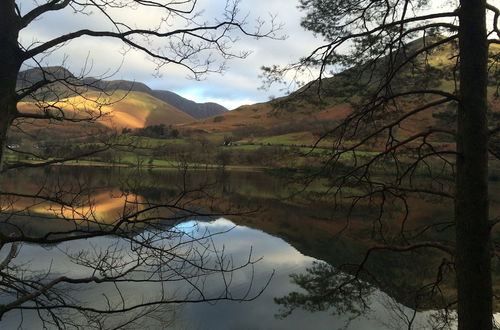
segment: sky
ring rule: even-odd
[[[277,97],[286,93],[279,85],[266,90],[259,89],[262,85],[261,66],[284,65],[295,61],[321,43],[311,32],[304,30],[300,25],[300,19],[304,14],[297,9],[298,0],[242,0],[239,4],[239,17],[246,17],[247,26],[250,30],[256,26],[256,21],[259,17],[269,24],[271,15],[277,15],[276,22],[284,24],[276,37],[287,37],[283,40],[259,39],[233,34],[238,39],[231,48],[232,52],[247,51],[251,53],[244,59],[232,59],[226,62],[226,67],[223,74],[213,73],[207,75],[200,81],[190,79],[187,71],[181,67],[171,64],[161,68],[160,75],[155,75],[155,65],[148,56],[140,52],[124,49],[123,44],[113,39],[84,37],[68,43],[48,56],[38,59],[42,65],[59,65],[63,63],[75,74],[79,74],[82,67],[87,67],[87,76],[113,75],[108,79],[122,79],[142,82],[154,89],[170,90],[197,102],[216,102],[232,109],[242,105],[268,101],[270,97]],[[25,46],[38,42],[43,42],[60,35],[83,28],[98,30],[110,29],[104,14],[94,10],[89,16],[69,10],[47,13],[20,32],[21,43]],[[105,12],[135,27],[139,28],[157,26],[162,14],[157,10],[132,9]],[[224,11],[225,0],[199,0],[196,7],[201,13],[198,20],[211,22],[215,19],[221,19]],[[33,0],[17,0],[23,14],[34,6]],[[166,21],[170,28],[183,27],[185,23],[177,18]],[[153,48],[161,46],[153,43],[149,46]]]

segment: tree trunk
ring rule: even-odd
[[[10,125],[10,121],[6,118],[0,118],[0,173],[1,173],[4,167],[5,149],[8,129]]]
[[[460,103],[458,111],[457,134],[457,161],[455,215],[456,219],[456,270],[458,297],[458,330],[473,330],[492,329],[492,305],[490,232],[488,214],[488,165],[487,95],[487,65],[488,47],[486,37],[485,14],[485,0],[461,0],[459,37],[460,63]]]
[[[16,114],[17,98],[16,89],[17,75],[20,69],[22,62],[22,53],[18,45],[18,35],[21,24],[20,20],[15,11],[15,0],[4,0],[0,2],[0,97],[0,171],[2,170],[4,161],[4,155],[7,133],[12,121]]]

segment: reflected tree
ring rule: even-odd
[[[306,270],[305,274],[291,274],[291,281],[306,291],[304,292],[294,292],[285,297],[274,299],[279,304],[284,308],[279,317],[285,317],[292,313],[295,308],[303,308],[311,312],[319,311],[332,310],[335,315],[353,315],[353,318],[364,314],[369,307],[370,303],[370,296],[373,292],[373,287],[368,282],[362,281],[359,277],[350,275],[347,272],[336,269],[330,265],[322,262],[314,262],[312,266]]]

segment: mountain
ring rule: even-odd
[[[268,102],[243,106],[229,112],[195,122],[179,125],[183,129],[201,132],[233,135],[236,140],[283,144],[313,144],[322,132],[326,132],[335,127],[352,112],[357,103],[379,86],[384,81],[386,73],[382,69],[385,66],[381,65],[373,71],[363,67],[352,67],[330,78],[324,78],[319,89],[318,82],[312,82],[291,94]],[[443,45],[425,56],[417,57],[409,68],[398,75],[390,86],[395,94],[399,91],[428,89],[448,91],[453,94],[455,87],[453,69],[456,63],[452,54],[457,52],[450,45]],[[407,137],[433,126],[445,126],[455,123],[452,104],[435,107],[430,111],[422,111],[412,116],[412,120],[405,120],[395,129],[400,137]],[[438,97],[430,94],[424,97],[420,95],[408,96],[400,99],[399,107],[404,111],[433,100]],[[495,77],[491,76],[489,89],[490,106],[493,111],[500,111],[500,98],[494,97],[497,86]],[[408,44],[408,55],[421,47],[421,39]],[[387,118],[373,118],[380,123],[390,119],[391,111],[387,111]],[[500,53],[500,47],[492,44],[492,53]],[[492,75],[500,69],[500,65],[496,63],[497,69],[492,67],[490,74]]]
[[[42,81],[47,80],[52,81],[51,85],[40,88],[35,94],[36,95],[30,94],[22,100],[31,100],[35,99],[42,100],[55,100],[72,96],[76,94],[85,92],[89,88],[85,88],[80,80],[73,75],[69,70],[59,66],[54,66],[52,67],[46,67],[42,70],[38,68],[29,69],[18,73],[16,89],[20,92],[29,92],[29,88]]]
[[[173,106],[197,119],[201,119],[224,113],[228,111],[226,108],[216,103],[211,102],[205,103],[197,103],[191,100],[185,98],[173,92],[164,90],[153,90],[143,83],[124,80],[113,80],[109,81],[92,78],[85,78],[84,81],[92,88],[96,90],[108,91],[121,90],[137,91],[147,93]]]
[[[152,90],[146,85],[142,83],[133,81],[121,80],[112,80],[110,81],[97,79],[92,77],[88,77],[81,80],[92,89],[97,91],[101,91],[110,92],[117,90],[132,91],[142,92],[150,94]]]
[[[62,67],[54,66],[55,67],[34,68],[19,72],[18,79],[17,89],[21,90],[45,79],[56,81],[50,85],[50,88],[45,88],[40,91],[39,95],[43,95],[43,99],[48,100],[54,100],[71,97],[79,94],[93,91],[98,92],[109,92],[120,91],[140,92],[145,93],[166,103],[188,114],[193,119],[201,119],[220,114],[229,110],[216,103],[197,103],[172,92],[163,90],[153,90],[146,85],[140,82],[121,80],[102,80],[90,77],[86,77],[79,79],[68,70]]]
[[[66,117],[73,118],[99,117],[97,123],[106,127],[120,130],[124,128],[130,128],[135,129],[158,124],[173,125],[193,121],[196,119],[174,107],[144,92],[133,91],[129,92],[121,90],[117,90],[109,96],[94,91],[61,99],[54,104],[55,107],[59,108],[65,112]],[[34,113],[40,111],[36,103],[28,101],[18,103],[18,107],[22,112],[29,113]]]
[[[98,135],[102,132],[119,131],[125,128],[136,129],[152,125],[163,124],[167,126],[194,121],[195,118],[171,105],[149,94],[151,90],[144,84],[121,81],[112,81],[105,85],[109,92],[103,92],[103,82],[92,78],[78,79],[69,71],[61,67],[48,67],[43,70],[37,69],[31,69],[19,73],[17,88],[20,91],[28,90],[30,86],[46,79],[54,82],[22,100],[18,105],[18,109],[24,113],[40,114],[51,113],[56,117],[62,114],[71,121],[60,122],[56,120],[46,121],[24,121],[16,122],[17,128],[38,136],[42,139],[58,137],[62,139],[85,136]],[[95,122],[79,121],[86,118],[96,118]]]
[[[228,111],[228,109],[219,104],[213,102],[201,103],[197,103],[172,92],[163,90],[153,90],[150,94],[161,100],[162,100],[168,103],[185,112],[193,117],[197,119],[201,119],[217,115],[224,113]]]
[[[77,80],[76,78],[70,71],[63,67],[57,66],[51,67],[45,67],[43,71],[38,68],[34,68],[19,72],[18,77],[18,88],[25,88],[45,79],[46,78],[53,80],[66,80],[76,82]]]

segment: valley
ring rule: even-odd
[[[412,65],[386,87],[384,71],[353,66],[321,81],[313,81],[285,96],[261,103],[241,106],[231,111],[215,103],[197,103],[167,90],[154,90],[139,82],[78,77],[61,67],[44,68],[53,81],[18,102],[17,110],[24,115],[14,121],[7,140],[5,167],[11,174],[1,185],[9,191],[1,206],[6,214],[1,224],[3,236],[25,235],[32,240],[41,238],[55,245],[73,235],[91,235],[109,230],[121,240],[141,238],[148,244],[167,241],[176,248],[187,240],[205,244],[205,251],[211,251],[212,234],[186,233],[185,226],[208,228],[214,226],[223,232],[244,228],[244,239],[258,231],[266,234],[265,245],[290,245],[287,257],[305,262],[296,269],[285,263],[279,284],[287,283],[287,291],[273,297],[265,296],[270,306],[305,307],[314,313],[338,309],[351,318],[365,308],[364,296],[383,296],[392,302],[390,310],[417,315],[428,322],[429,314],[452,310],[457,292],[449,257],[456,240],[453,234],[453,205],[457,151],[455,125],[457,84],[451,46],[439,47],[421,58],[412,59],[411,50],[419,47],[421,39],[407,45]],[[490,143],[488,182],[490,186],[490,214],[493,219],[499,216],[500,139],[493,137]],[[491,130],[500,122],[500,102],[495,77],[500,70],[498,61],[492,57],[488,93],[488,112]],[[33,69],[19,74],[18,89],[22,91],[42,79],[39,71]],[[493,261],[493,292],[498,293],[499,263]],[[350,290],[324,295],[323,291],[347,284]],[[500,233],[497,226],[490,234],[497,245]],[[214,270],[203,265],[201,271],[213,275]],[[205,254],[193,248],[194,259]],[[259,278],[256,284],[266,287],[269,283]],[[492,46],[492,55],[500,50],[500,46]],[[499,302],[494,302],[494,311],[499,312]],[[253,266],[250,257],[244,266]],[[374,92],[376,99],[366,98]]]

